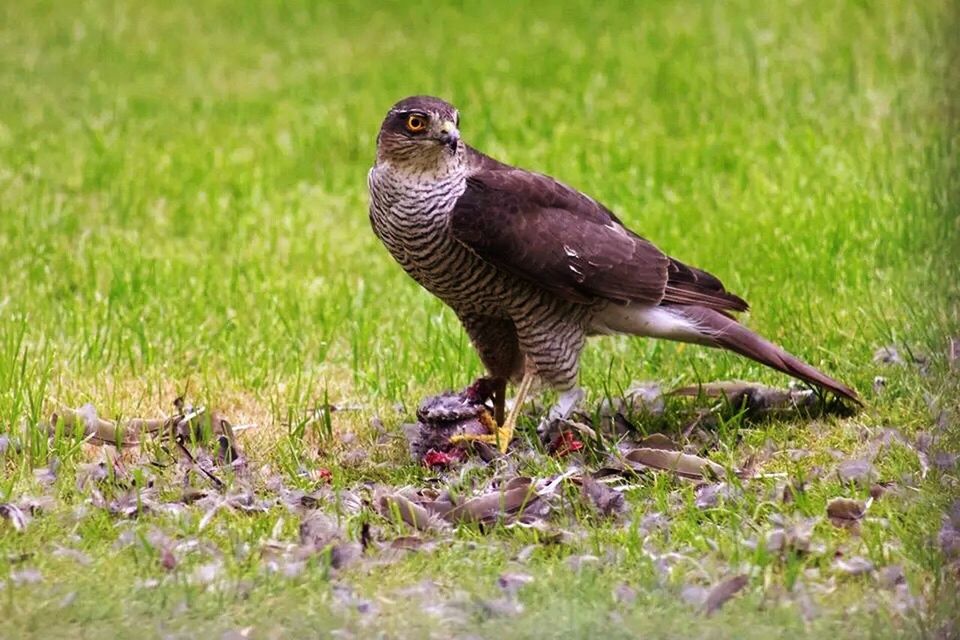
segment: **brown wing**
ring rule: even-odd
[[[503,269],[526,279],[571,301],[587,302],[600,298],[626,303],[640,301],[656,304],[662,299],[667,281],[668,257],[647,241],[627,231],[607,209],[582,194],[545,176],[516,169],[479,170],[467,179],[467,187],[451,214],[451,228],[455,237],[483,258]]]
[[[721,281],[710,273],[684,264],[674,258],[670,258],[671,263],[668,269],[668,281],[665,291],[663,302],[678,304],[694,304],[714,309],[720,311],[746,311],[749,307],[746,301],[738,296],[727,291]]]
[[[451,230],[456,238],[487,261],[571,301],[585,303],[600,298],[622,303],[640,302],[647,303],[699,304],[722,311],[739,311],[748,308],[744,300],[727,292],[718,278],[669,257],[648,241],[624,227],[613,213],[587,196],[546,176],[512,168],[471,149],[474,172],[467,180],[467,187],[451,214]]]

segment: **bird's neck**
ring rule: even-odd
[[[408,157],[402,157],[388,156],[378,152],[376,164],[374,168],[379,172],[389,175],[395,180],[407,183],[421,183],[451,182],[465,179],[466,173],[466,165],[462,148],[456,153],[450,153],[441,147],[437,147],[436,153],[424,154]]]

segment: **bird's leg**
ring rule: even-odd
[[[451,442],[456,443],[475,441],[479,441],[496,444],[502,453],[506,453],[508,447],[513,438],[517,420],[523,404],[536,376],[534,371],[526,371],[518,389],[511,411],[502,424],[498,420],[498,425],[493,433],[487,434],[464,434],[451,437]],[[499,393],[501,400],[494,399],[495,407],[499,406],[499,411],[502,415],[504,393]],[[505,384],[503,390],[505,391]]]
[[[503,424],[498,428],[497,433],[498,443],[502,454],[506,452],[510,442],[512,441],[517,421],[523,404],[535,378],[535,373],[530,370],[526,370],[517,392],[513,405],[509,414]]]
[[[497,425],[503,425],[505,418],[505,406],[507,383],[506,378],[501,378],[497,380],[497,384],[494,388],[492,396],[494,411],[494,418]]]

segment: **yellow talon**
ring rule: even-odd
[[[451,443],[478,441],[497,445],[501,453],[505,454],[513,437],[517,420],[523,403],[535,377],[532,372],[526,372],[521,382],[512,408],[502,426],[497,426],[489,414],[485,412],[479,418],[491,432],[487,434],[462,434],[451,437]]]
[[[473,442],[482,442],[497,446],[502,453],[506,453],[507,449],[512,438],[512,430],[505,427],[497,427],[493,426],[493,433],[481,434],[461,434],[455,435],[450,438],[450,442],[454,444]]]

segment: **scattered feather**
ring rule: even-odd
[[[631,606],[636,602],[638,595],[637,590],[625,583],[620,583],[613,589],[613,597],[615,602],[622,605]]]
[[[639,440],[637,444],[640,448],[659,449],[673,451],[681,451],[682,447],[664,434],[658,433],[653,433]]]
[[[715,507],[723,500],[727,500],[734,496],[736,492],[728,483],[722,482],[705,484],[698,487],[696,491],[695,505],[697,508],[704,509]]]
[[[92,563],[92,559],[87,555],[77,550],[57,545],[52,554],[55,557],[69,559],[83,566],[88,566]]]
[[[882,376],[875,376],[873,381],[872,386],[874,393],[879,395],[881,393],[885,390],[887,383],[887,379]]]
[[[624,458],[635,468],[647,468],[671,472],[684,478],[697,479],[723,477],[725,470],[722,466],[709,460],[694,455],[660,449],[638,448],[625,453]]]
[[[399,494],[392,494],[386,493],[376,498],[376,507],[380,514],[386,518],[395,522],[403,522],[423,532],[437,527],[437,521],[427,509]]]
[[[29,522],[29,518],[18,505],[7,503],[5,504],[0,504],[0,518],[10,523],[15,531],[23,531]]]
[[[892,589],[901,584],[905,583],[906,579],[904,569],[900,564],[890,565],[881,568],[877,573],[877,579],[880,586],[886,589]]]
[[[787,417],[798,414],[808,417],[818,415],[827,410],[843,411],[840,405],[825,405],[817,394],[808,389],[781,389],[740,381],[723,381],[677,388],[669,393],[673,395],[697,398],[702,397],[722,400],[724,405],[738,411],[744,411],[749,415],[755,417]]]
[[[26,568],[24,569],[10,572],[10,581],[15,585],[20,586],[32,584],[37,584],[43,581],[43,577],[40,571],[35,568]]]
[[[874,363],[889,365],[901,365],[905,363],[896,346],[890,345],[891,346],[880,347],[874,352],[873,359]]]

